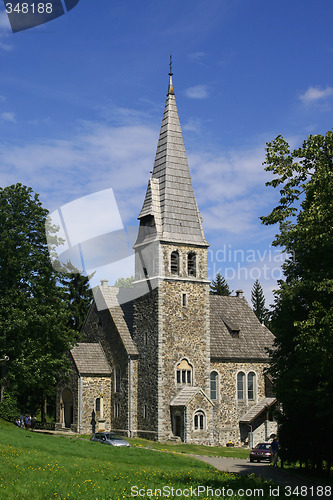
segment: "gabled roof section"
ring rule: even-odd
[[[153,170],[142,209],[138,218],[141,219],[148,215],[154,215],[157,232],[156,237],[160,240],[183,244],[193,244],[203,246],[208,246],[202,227],[202,219],[198,209],[194,194],[176,103],[172,81],[172,73],[170,73],[169,87],[164,112]]]
[[[268,409],[272,407],[277,401],[277,399],[276,398],[272,398],[266,397],[259,401],[259,403],[254,406],[244,415],[239,419],[240,423],[244,423],[251,424],[263,411]]]
[[[186,406],[195,398],[198,393],[201,393],[208,402],[213,406],[214,406],[213,402],[210,399],[204,392],[201,388],[190,386],[184,386],[186,387],[182,388],[172,400],[170,404],[170,406]]]
[[[227,360],[248,360],[269,361],[269,356],[265,348],[273,349],[274,336],[267,327],[261,324],[245,299],[235,296],[228,296],[210,295],[210,327],[211,337],[210,341],[211,349],[211,358]]]
[[[96,375],[111,376],[111,369],[101,345],[98,343],[80,343],[73,347],[70,351],[71,355],[78,371],[82,375],[88,375],[92,376]]]
[[[109,312],[120,336],[126,352],[130,355],[138,356],[138,350],[132,338],[131,333],[133,325],[133,302],[129,301],[121,305],[119,304],[118,295],[120,292],[119,288],[104,284],[96,287],[93,290],[94,297],[98,310],[108,309]]]

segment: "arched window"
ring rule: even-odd
[[[256,377],[254,372],[250,372],[247,377],[247,386],[248,400],[254,400],[255,398],[255,394],[256,386],[255,388],[256,382]]]
[[[118,418],[120,415],[120,406],[119,402],[115,402],[114,405],[114,417]]]
[[[200,410],[200,411],[195,412],[194,417],[194,430],[204,430],[205,428],[205,416],[204,412]]]
[[[240,400],[244,400],[245,392],[244,388],[245,384],[245,375],[243,372],[239,372],[237,375],[237,399]]]
[[[190,276],[196,276],[196,255],[194,252],[190,252],[188,255],[187,269],[189,277]]]
[[[120,368],[117,366],[115,370],[115,392],[120,392],[121,375]]]
[[[104,415],[103,414],[103,396],[96,398],[95,403],[95,414],[97,418],[101,418],[102,419]]]
[[[100,398],[96,398],[95,403],[95,408],[96,414],[100,412]]]
[[[171,253],[170,264],[170,269],[172,274],[179,274],[179,255],[178,251],[174,251]]]
[[[218,375],[216,371],[212,371],[210,375],[210,396],[212,400],[217,400],[218,398]]]
[[[192,372],[192,367],[185,358],[177,365],[176,378],[176,380],[177,384],[186,385],[192,385],[193,381]]]

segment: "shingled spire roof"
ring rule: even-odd
[[[146,195],[141,212],[138,218],[141,219],[147,216],[154,216],[156,228],[155,239],[176,243],[208,246],[202,227],[202,221],[194,195],[184,144],[172,82],[172,73],[170,67],[168,92],[164,112],[152,175],[149,181]]]

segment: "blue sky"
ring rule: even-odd
[[[136,226],[154,159],[168,84],[169,54],[173,54],[174,87],[196,198],[204,220],[204,230],[209,244],[209,272],[211,279],[217,272],[226,275],[232,290],[243,288],[249,301],[253,281],[258,277],[264,289],[267,303],[272,302],[272,292],[280,275],[281,256],[270,246],[277,228],[261,226],[258,217],[269,214],[279,195],[264,185],[268,177],[263,168],[266,142],[281,134],[295,147],[310,134],[323,134],[332,128],[333,92],[333,2],[329,0],[302,0],[271,2],[264,0],[171,0],[164,2],[153,0],[82,0],[70,13],[42,26],[13,34],[2,3],[0,7],[0,186],[20,182],[30,186],[38,193],[44,206],[52,211],[78,198],[109,188],[113,189],[124,226]]]

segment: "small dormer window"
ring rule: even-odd
[[[171,254],[170,262],[170,266],[171,274],[179,274],[179,255],[178,251],[173,251]]]
[[[155,225],[154,216],[150,215],[148,215],[144,217],[140,220],[140,226],[149,227],[153,227]]]
[[[196,276],[196,255],[194,252],[190,252],[188,255],[188,275],[191,276]]]

